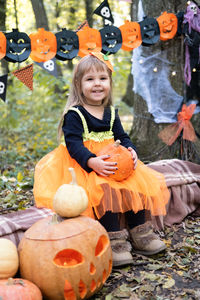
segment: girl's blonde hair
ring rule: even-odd
[[[62,128],[64,117],[69,108],[75,105],[83,105],[85,102],[84,97],[82,93],[81,84],[82,79],[85,73],[89,72],[90,70],[94,68],[97,72],[100,71],[107,71],[110,79],[110,84],[111,86],[110,91],[108,97],[104,100],[103,104],[105,107],[108,106],[112,105],[112,73],[110,69],[108,68],[106,64],[96,57],[92,55],[87,55],[81,59],[79,63],[75,66],[73,74],[72,83],[68,99],[61,117],[58,127],[58,141],[59,143],[63,133]]]

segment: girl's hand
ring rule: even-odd
[[[114,174],[115,170],[117,170],[117,163],[115,162],[110,162],[105,160],[111,156],[107,155],[101,155],[103,156],[93,157],[89,158],[88,163],[87,162],[88,166],[89,167],[95,171],[98,174],[102,176],[109,176],[110,174]]]
[[[134,169],[136,169],[138,157],[137,154],[133,148],[129,147],[128,148],[128,149],[131,153],[134,163]]]

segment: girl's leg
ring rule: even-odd
[[[129,211],[125,213],[125,217],[127,224],[129,228],[129,229],[133,229],[135,227],[139,225],[141,225],[145,223],[145,210],[142,210],[135,213],[133,211]]]
[[[106,231],[111,232],[120,231],[120,226],[119,222],[118,213],[112,213],[111,211],[107,211],[103,217],[99,219],[99,221],[101,224],[106,230]]]
[[[118,213],[113,213],[109,211],[108,210],[103,217],[99,219],[99,221],[103,227],[107,230],[110,240],[110,242],[112,250],[113,262],[113,266],[121,266],[133,263],[133,258],[131,253],[132,247],[129,241],[128,240],[129,234],[127,230],[126,229],[120,230],[120,226],[119,217]]]

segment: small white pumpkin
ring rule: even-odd
[[[73,168],[69,168],[69,170],[72,176],[72,182],[69,184],[64,184],[59,187],[55,194],[53,201],[53,208],[56,213],[62,217],[67,217],[67,218],[80,216],[79,215],[88,207],[88,199],[87,195],[85,191],[82,187],[77,184],[75,173]]]
[[[0,238],[0,279],[8,279],[6,278],[12,277],[16,274],[19,267],[19,258],[17,248],[15,244],[10,240],[5,238]]]

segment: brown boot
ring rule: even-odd
[[[166,249],[166,246],[164,242],[160,240],[160,238],[153,232],[153,228],[151,222],[147,221],[149,222],[147,222],[132,229],[130,231],[131,239],[132,237],[133,252],[138,253],[144,255],[151,255],[156,254]]]
[[[132,247],[130,243],[127,239],[128,239],[129,235],[128,231],[125,229],[123,229],[123,230],[115,232],[108,232],[110,239],[110,240],[112,251],[113,266],[121,266],[133,263],[133,258],[131,253]]]

